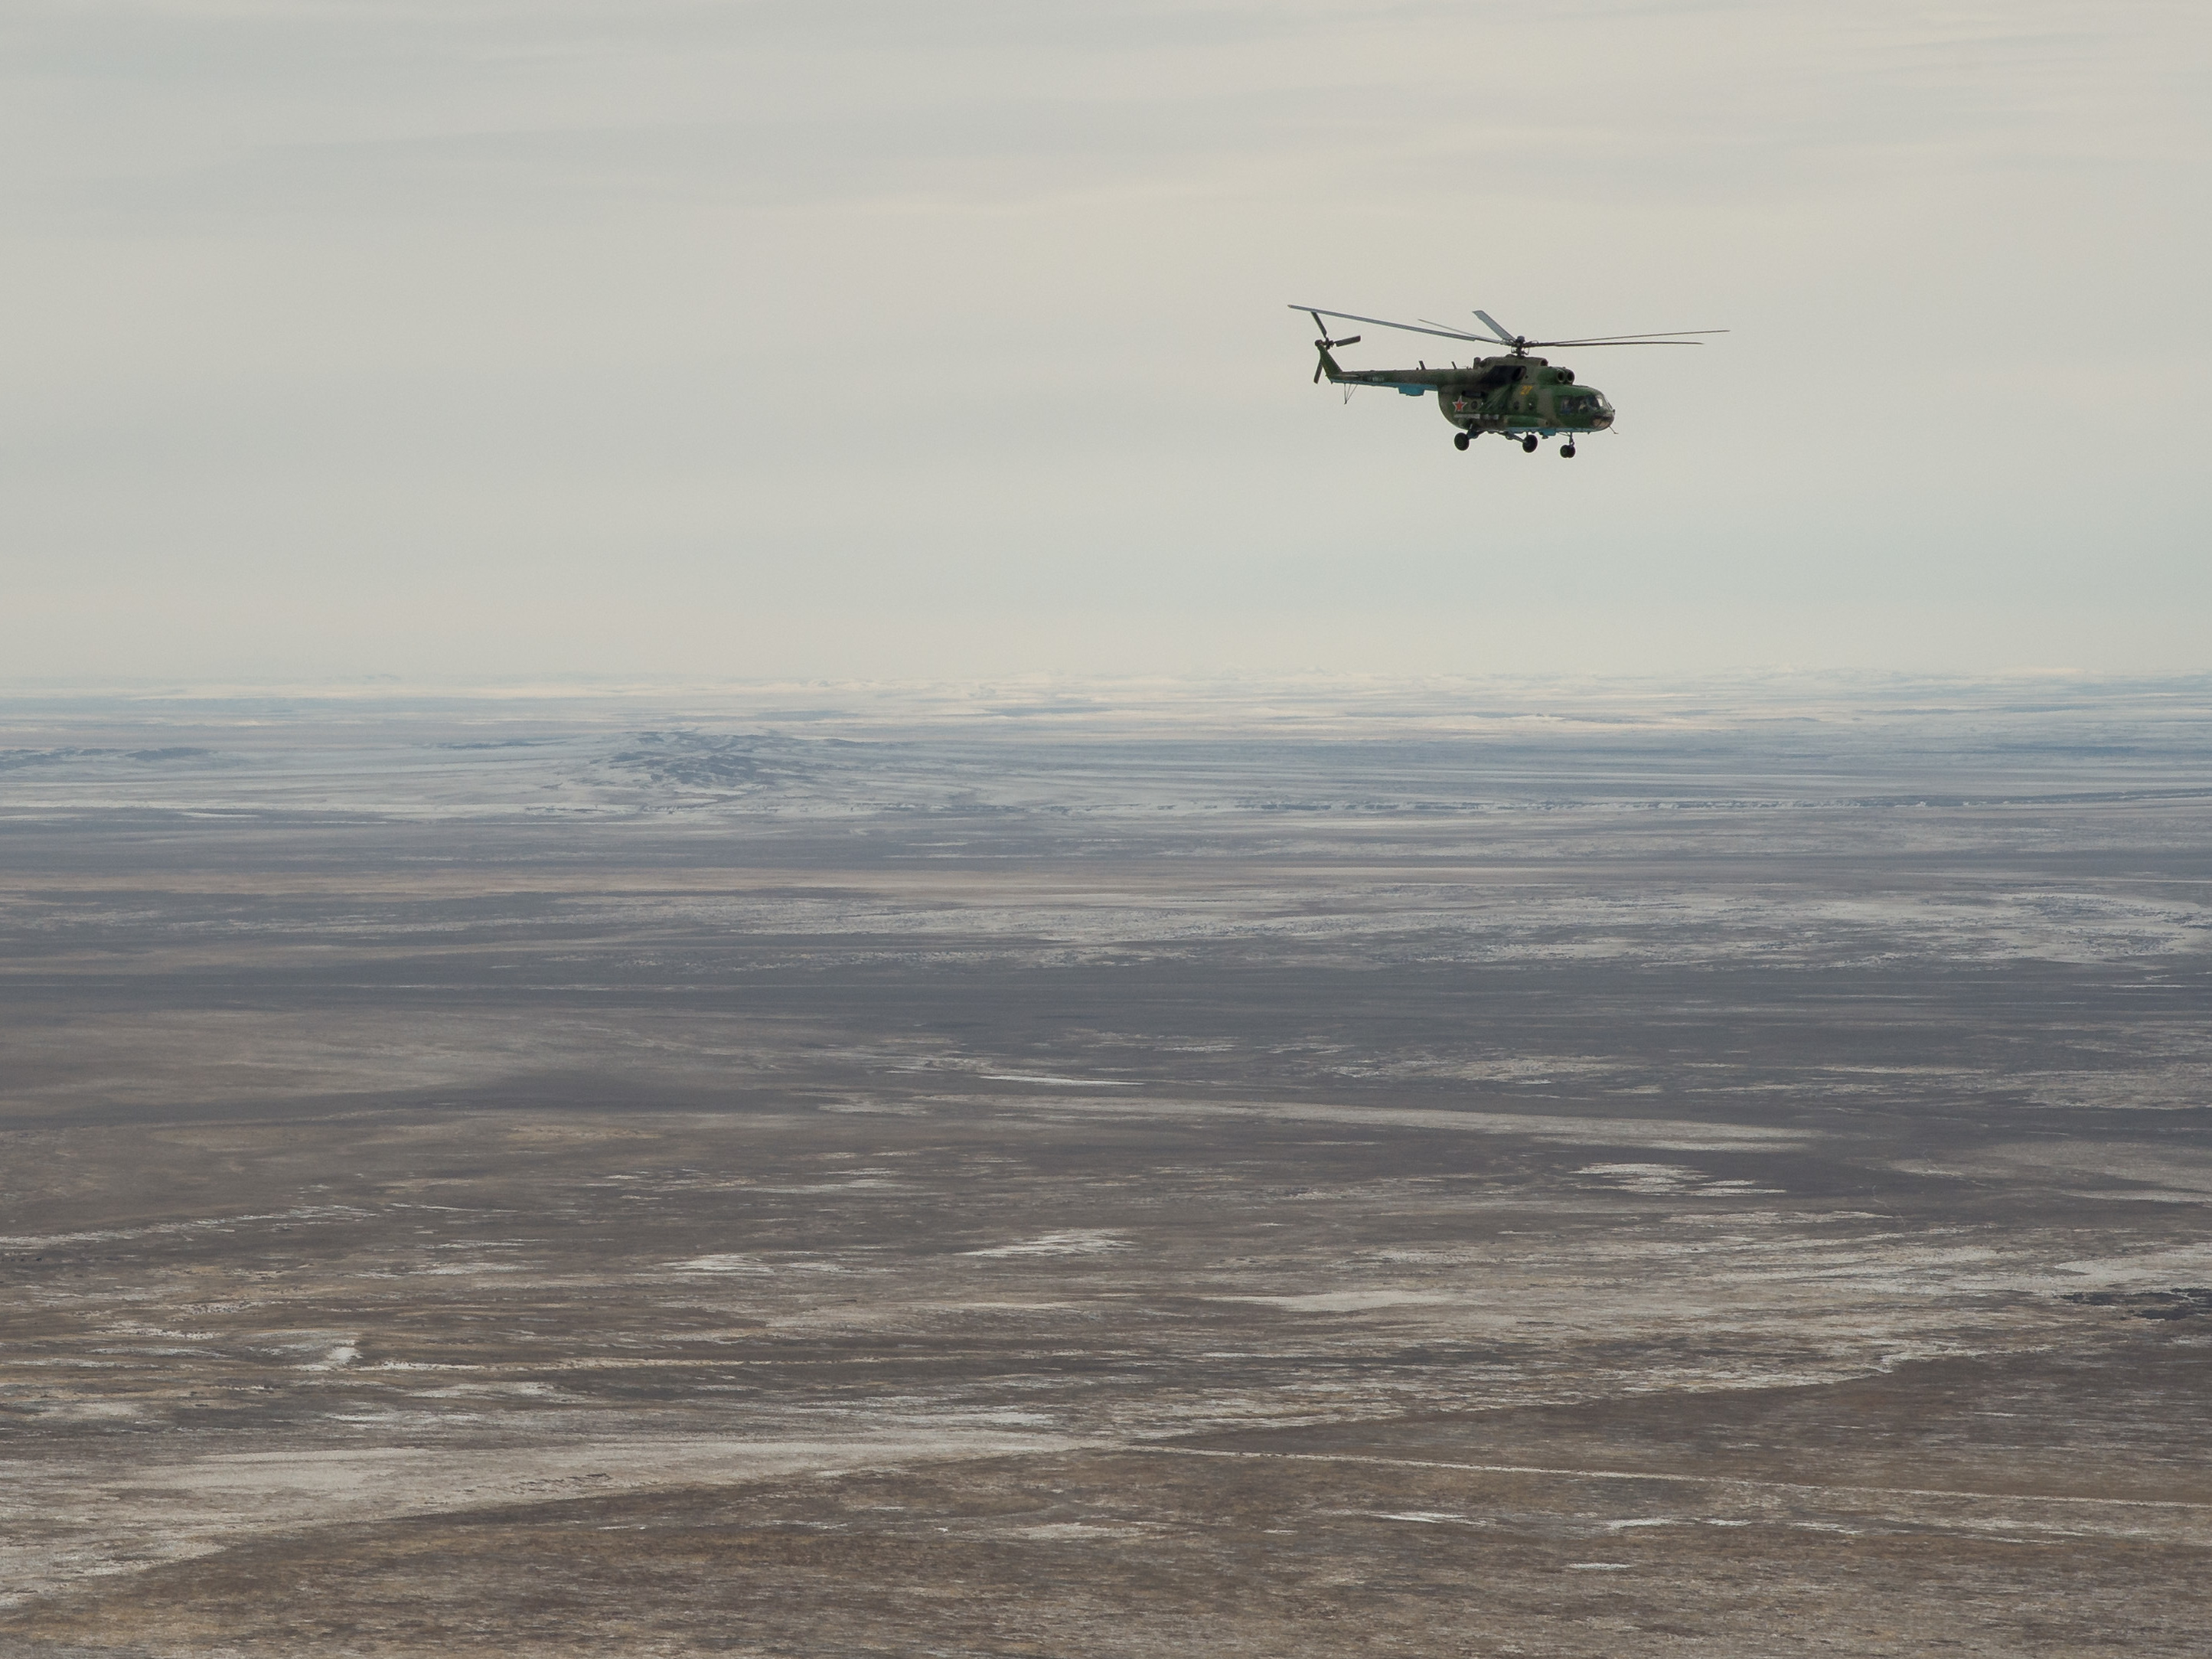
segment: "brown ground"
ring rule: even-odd
[[[96,709],[25,726],[0,802],[0,1654],[194,1656],[526,1654],[2197,1654],[2212,1615],[2212,1195],[2209,764],[2197,737],[2105,708],[2130,744],[2033,752],[1913,713],[1817,756],[1749,722],[1629,737],[1194,747],[1146,726],[1042,741],[904,734],[896,753],[655,740],[585,721],[201,724],[180,736]]]

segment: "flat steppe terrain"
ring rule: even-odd
[[[859,1655],[2199,1655],[2212,1615],[2212,684],[2048,682],[1706,688],[1307,685],[499,696],[16,697],[0,712],[0,1650],[8,1656]]]

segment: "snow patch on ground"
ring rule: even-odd
[[[1389,1289],[1340,1291],[1290,1295],[1225,1297],[1208,1298],[1212,1300],[1265,1304],[1299,1312],[1352,1312],[1394,1306],[1445,1303],[1460,1299],[1450,1293]]]
[[[689,1273],[769,1274],[773,1270],[753,1257],[744,1254],[713,1254],[663,1264],[670,1271]]]
[[[1118,1232],[1104,1230],[1073,1230],[1046,1234],[1030,1240],[963,1252],[965,1255],[975,1257],[1055,1256],[1096,1254],[1127,1247],[1128,1241]]]
[[[1637,1163],[1611,1163],[1586,1165],[1573,1172],[1578,1176],[1591,1177],[1605,1182],[1618,1190],[1653,1196],[1729,1197],[1780,1194],[1781,1189],[1759,1187],[1744,1179],[1715,1180],[1696,1169],[1670,1164]]]

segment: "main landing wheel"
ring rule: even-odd
[[[1463,430],[1455,434],[1453,440],[1455,447],[1462,453],[1468,448],[1472,434]]]
[[[1525,453],[1534,453],[1539,446],[1539,441],[1536,435],[1530,434],[1524,437],[1522,441],[1522,446]]]
[[[1577,452],[1574,445],[1571,442],[1562,446],[1559,453],[1563,458],[1573,458]]]

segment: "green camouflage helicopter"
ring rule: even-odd
[[[1456,428],[1453,441],[1462,452],[1481,433],[1494,432],[1518,440],[1523,451],[1534,453],[1541,439],[1563,435],[1560,455],[1573,458],[1577,435],[1611,428],[1616,411],[1601,391],[1577,384],[1574,372],[1529,354],[1532,348],[1575,349],[1617,345],[1696,345],[1703,342],[1681,336],[1726,333],[1727,330],[1672,331],[1662,333],[1535,342],[1510,333],[1483,310],[1473,312],[1490,335],[1468,333],[1429,322],[1416,325],[1294,305],[1312,316],[1322,337],[1315,342],[1320,359],[1313,379],[1350,386],[1384,386],[1414,398],[1435,392],[1442,414]],[[1324,316],[1509,349],[1508,355],[1477,358],[1463,368],[1345,371],[1334,359],[1332,349],[1358,343],[1360,336],[1328,339]]]

